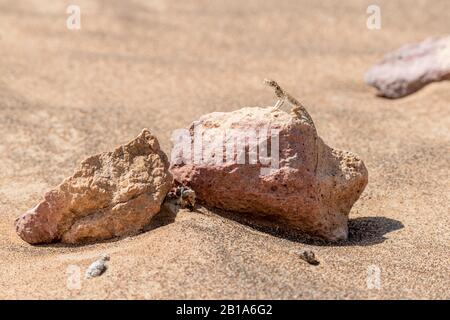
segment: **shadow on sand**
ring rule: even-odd
[[[281,229],[270,225],[270,222],[258,219],[255,223],[255,217],[249,218],[239,214],[214,209],[213,212],[223,217],[230,219],[247,226],[255,230],[266,233],[276,237],[286,239],[292,241],[311,245],[324,246],[368,246],[378,244],[383,242],[387,239],[385,235],[391,232],[404,228],[403,223],[394,219],[383,217],[361,217],[350,219],[348,224],[349,228],[349,232],[348,239],[344,241],[332,242],[319,238],[313,237],[306,234]]]
[[[383,217],[363,217],[359,218],[349,219],[349,235],[348,240],[343,242],[343,245],[352,245],[365,246],[377,244],[384,242],[387,238],[384,236],[388,233],[404,228],[403,223],[397,220],[389,218]]]
[[[387,239],[385,235],[390,232],[401,229],[405,226],[399,221],[394,219],[383,217],[361,217],[349,219],[349,235],[347,241],[331,242],[305,234],[282,229],[277,227],[273,227],[269,220],[262,220],[258,218],[222,210],[216,209],[208,210],[220,216],[234,221],[249,227],[255,230],[280,238],[295,242],[319,246],[368,246],[378,244],[383,242]],[[177,215],[177,210],[166,205],[163,205],[161,211],[152,219],[148,225],[134,235],[138,236],[147,232],[170,224],[174,222]],[[39,247],[79,247],[95,243],[73,244],[53,243],[51,244],[36,245]],[[127,235],[107,240],[94,242],[97,244],[115,242],[131,235]],[[201,211],[194,211],[201,214]]]

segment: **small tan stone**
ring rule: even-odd
[[[145,128],[138,137],[126,144],[117,148],[112,152],[107,152],[92,156],[83,161],[72,177],[66,179],[55,189],[45,194],[43,201],[19,217],[15,222],[16,230],[20,237],[31,244],[55,242],[76,243],[92,242],[135,233],[142,229],[160,209],[161,204],[172,183],[172,176],[168,170],[169,164],[167,157],[160,147],[157,139]]]

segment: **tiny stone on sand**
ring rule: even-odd
[[[182,186],[177,186],[175,190],[168,193],[167,198],[169,200],[175,200],[175,205],[177,205],[184,209],[186,208],[192,211],[194,210],[196,197],[195,191],[188,187],[184,185],[180,185]]]
[[[312,265],[319,265],[320,262],[317,260],[313,251],[309,249],[303,249],[299,254],[301,259],[307,262]]]
[[[85,278],[88,279],[100,276],[101,275],[107,270],[107,267],[106,262],[110,260],[110,255],[106,254],[99,259],[91,264],[86,271]]]
[[[195,191],[185,186],[183,186],[178,189],[177,190],[177,194],[179,197],[181,208],[188,208],[192,212],[195,206],[195,200],[196,194],[195,196]]]

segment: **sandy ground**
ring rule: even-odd
[[[382,30],[366,29],[366,8],[373,1],[240,1],[93,0],[62,1],[0,0],[0,298],[146,298],[150,299],[191,298],[263,298],[282,299],[427,298],[450,299],[449,255],[450,249],[449,193],[450,181],[450,82],[436,83],[405,99],[391,101],[375,97],[374,91],[363,83],[364,72],[385,53],[409,42],[448,33],[450,25],[450,1],[377,1],[382,11]],[[81,247],[51,246],[30,246],[19,239],[13,228],[14,218],[36,203],[45,192],[72,173],[76,165],[88,155],[111,149],[137,135],[146,126],[158,136],[164,149],[170,153],[170,131],[185,126],[205,112],[234,110],[243,106],[268,105],[274,102],[273,93],[261,84],[264,77],[275,78],[307,106],[323,139],[331,146],[355,152],[364,159],[370,175],[368,187],[350,213],[350,240],[339,245],[323,245],[249,226],[203,208],[194,214],[183,210],[175,216],[166,210],[153,221],[149,231],[131,238]],[[76,283],[77,270],[83,272],[102,252],[112,255],[108,271],[101,277]],[[66,29],[66,6],[76,2],[82,10],[81,31]],[[306,246],[312,247],[322,264],[316,267],[305,264],[294,252]],[[382,285],[377,289],[367,285],[367,275],[378,271]]]

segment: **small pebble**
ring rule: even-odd
[[[106,254],[99,259],[91,264],[86,271],[85,276],[86,279],[97,277],[103,274],[107,269],[107,267],[106,262],[110,260],[110,256]]]
[[[308,249],[307,249],[300,251],[300,258],[305,261],[312,265],[319,265],[320,262],[317,260],[313,251]]]
[[[195,191],[191,190],[193,189],[185,188],[182,193],[181,196],[180,201],[182,209],[183,208],[188,208],[192,212],[195,206]]]
[[[178,202],[182,209],[187,208],[191,211],[193,211],[194,210],[196,197],[195,191],[190,188],[186,186],[183,185],[176,188],[175,195],[178,198]]]

